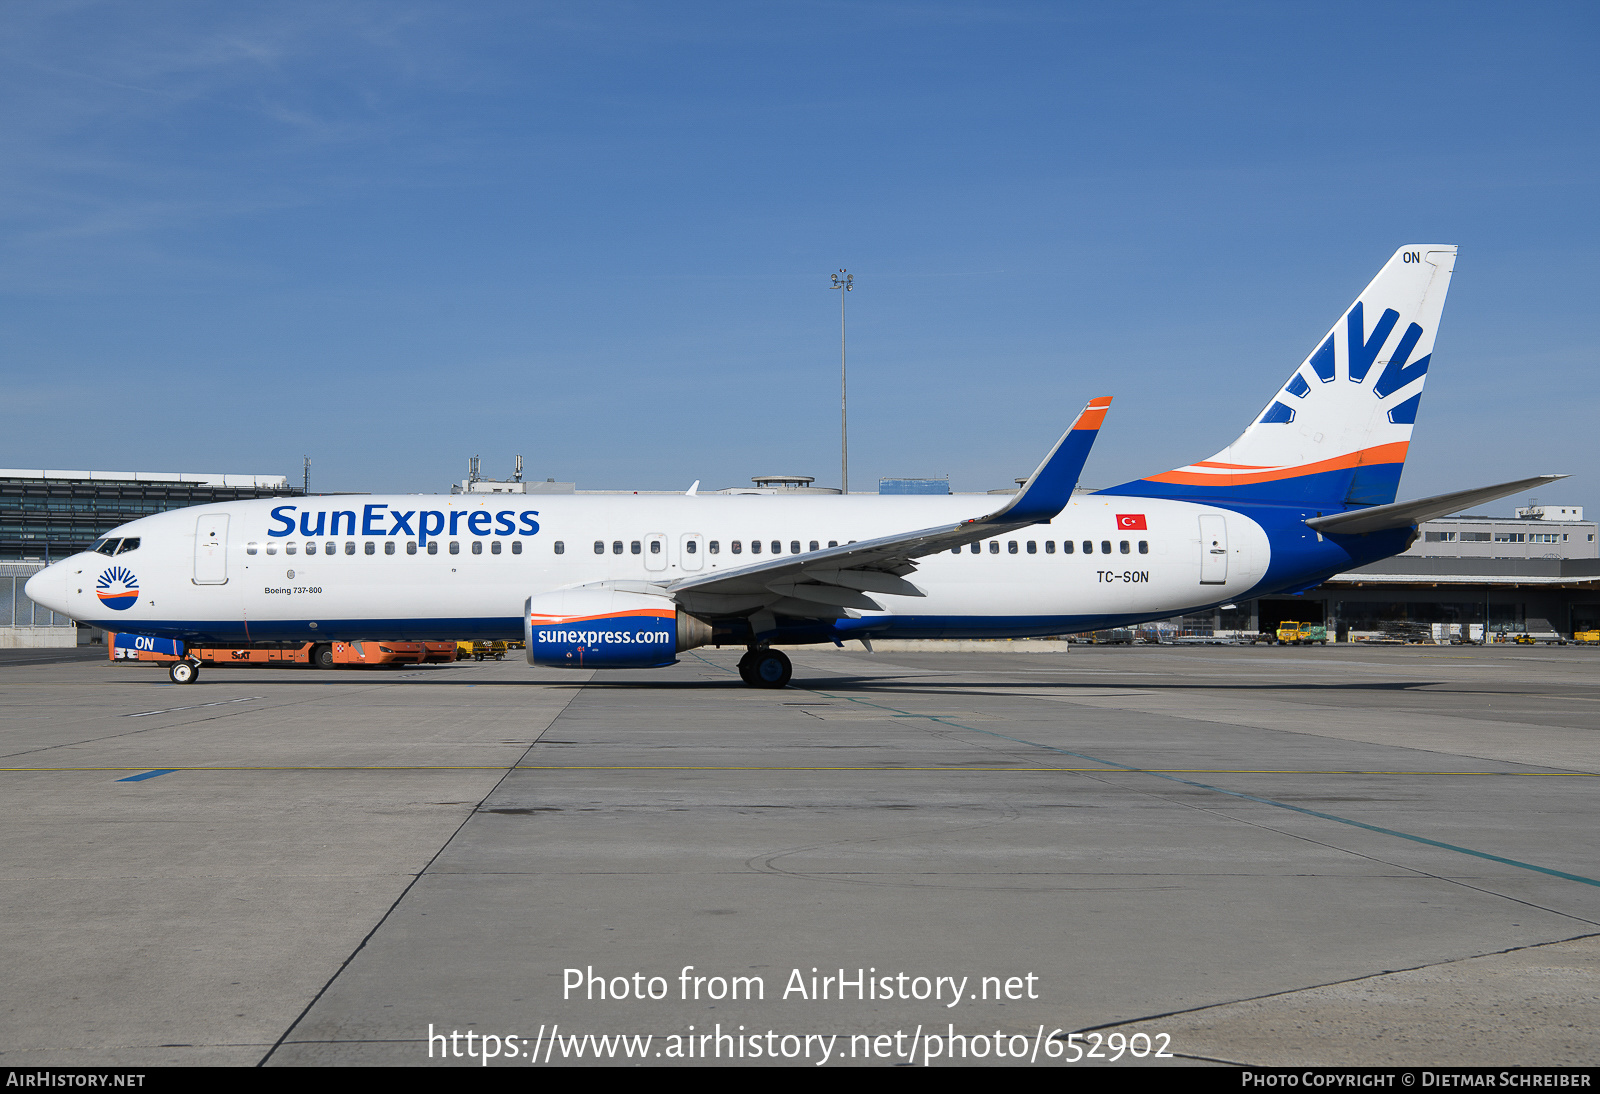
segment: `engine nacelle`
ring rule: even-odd
[[[681,611],[670,597],[605,588],[574,588],[530,596],[525,609],[526,658],[530,664],[546,667],[595,668],[644,668],[674,664],[676,652],[704,645],[712,639],[711,626]]]

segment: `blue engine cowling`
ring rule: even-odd
[[[670,597],[612,589],[579,587],[531,596],[525,606],[526,657],[530,664],[546,667],[593,668],[643,668],[675,664],[677,652],[706,644],[711,638],[710,626],[682,612]]]

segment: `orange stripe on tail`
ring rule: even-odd
[[[1196,473],[1180,469],[1149,477],[1145,481],[1175,484],[1209,486],[1233,486],[1267,482],[1318,474],[1361,466],[1405,462],[1409,442],[1393,442],[1313,463],[1263,471],[1228,474]],[[1220,466],[1216,464],[1197,464],[1191,466]]]

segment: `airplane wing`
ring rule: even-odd
[[[904,577],[916,570],[917,559],[1052,519],[1070,499],[1112,398],[1093,398],[1016,495],[993,513],[963,521],[769,560],[736,569],[682,578],[655,587],[670,593],[687,612],[712,616],[748,616],[756,635],[776,629],[775,614],[814,619],[857,617],[859,610],[883,610],[871,593],[919,596],[926,595]]]
[[[1411,501],[1386,504],[1344,513],[1306,519],[1305,524],[1323,534],[1358,534],[1409,526],[1456,512],[1468,507],[1545,485],[1569,476],[1555,474],[1536,477]]]

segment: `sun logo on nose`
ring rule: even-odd
[[[98,579],[96,593],[102,604],[114,610],[124,610],[133,606],[138,599],[139,591],[135,575],[124,567],[116,566],[105,571]]]

